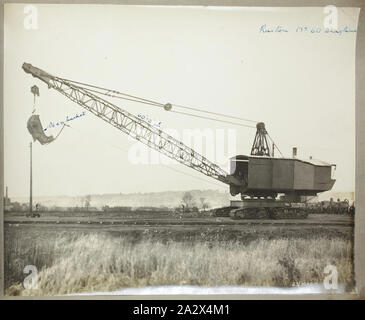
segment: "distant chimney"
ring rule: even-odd
[[[296,158],[297,154],[297,147],[293,147],[293,158]]]
[[[312,156],[310,156],[309,159],[312,160]]]
[[[8,199],[8,186],[6,186],[6,195],[5,199]]]

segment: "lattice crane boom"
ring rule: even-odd
[[[74,102],[123,132],[153,149],[189,167],[206,175],[229,185],[239,185],[242,183],[232,176],[227,174],[223,169],[192,149],[173,137],[167,134],[158,128],[113,104],[95,94],[94,91],[73,81],[53,76],[46,72],[25,62],[22,67],[24,71],[41,80],[47,84],[48,88],[52,88],[59,92]],[[113,89],[108,92],[113,92]]]

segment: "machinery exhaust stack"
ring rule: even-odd
[[[294,158],[298,157],[297,156],[297,147],[293,147],[292,156]]]

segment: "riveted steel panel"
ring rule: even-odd
[[[330,179],[331,177],[331,167],[321,166],[316,166],[315,169],[315,176],[314,183],[313,187],[315,190],[324,191],[331,189],[334,183],[334,181]]]
[[[272,176],[273,183],[272,188],[279,191],[284,190],[289,190],[293,189],[294,185],[294,161],[291,159],[273,159],[273,178]]]
[[[294,189],[297,190],[313,190],[314,188],[315,166],[311,164],[299,161],[294,161]]]
[[[248,189],[259,189],[272,190],[272,162],[270,158],[250,158],[248,165]]]

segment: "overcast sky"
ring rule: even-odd
[[[28,62],[54,75],[125,92],[165,103],[169,102],[265,122],[268,131],[286,157],[290,156],[292,147],[298,147],[298,157],[319,159],[337,165],[335,191],[354,191],[355,145],[355,55],[356,33],[350,32],[341,34],[327,33],[294,32],[298,26],[323,27],[323,8],[244,9],[175,7],[151,7],[96,5],[36,5],[38,12],[38,29],[24,29],[24,4],[5,4],[4,118],[5,122],[5,185],[9,187],[9,196],[27,196],[29,192],[29,144],[32,139],[25,125],[32,112],[33,97],[29,88],[35,84],[40,88],[40,96],[37,100],[37,112],[45,128],[52,121],[56,122],[83,112],[83,109],[40,81],[23,72],[21,68],[23,62]],[[136,142],[87,111],[86,115],[72,121],[70,129],[66,127],[56,141],[48,145],[33,144],[33,161],[34,195],[75,195],[108,193],[153,192],[169,190],[208,189],[228,190],[227,186],[179,164],[132,164],[128,155]],[[229,129],[236,129],[236,151],[225,150],[224,159],[239,154],[249,154],[255,133],[254,129],[180,115],[137,103],[117,101],[119,106],[135,114],[142,114],[161,123],[162,130],[174,129],[182,135],[185,129],[213,130],[224,129],[226,143]],[[339,9],[338,28],[357,29],[358,9]],[[271,29],[280,26],[290,32],[260,33],[260,27],[265,24]],[[48,129],[47,134],[57,135],[58,128]]]

